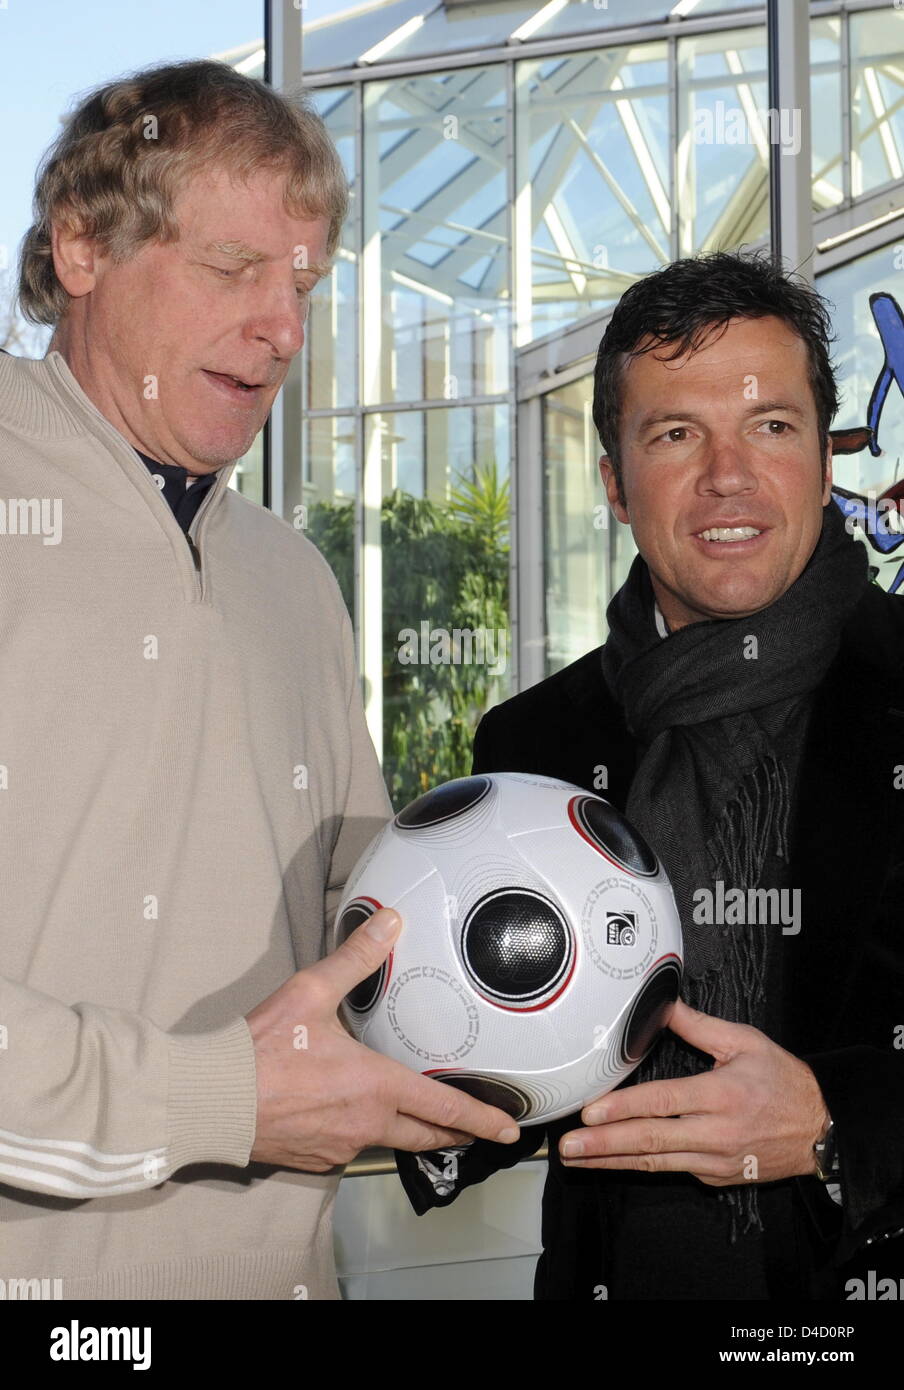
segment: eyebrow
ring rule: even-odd
[[[205,252],[214,252],[232,259],[256,263],[267,259],[264,253],[240,241],[222,242],[215,241],[207,244],[204,248]],[[327,261],[315,261],[304,267],[298,267],[299,274],[309,270],[321,278],[330,274],[332,270],[332,263]]]
[[[648,414],[643,418],[638,428],[638,434],[643,434],[654,425],[675,420],[679,420],[697,424],[706,424],[701,416],[693,412],[686,412],[679,409],[671,412],[656,411]],[[807,418],[806,413],[798,406],[790,402],[777,399],[763,401],[757,401],[745,412],[744,419],[777,411],[791,414],[802,420]]]

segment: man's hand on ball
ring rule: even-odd
[[[295,974],[246,1017],[255,1050],[257,1086],[257,1128],[249,1160],[321,1173],[350,1161],[361,1150],[375,1145],[418,1153],[463,1144],[477,1137],[505,1143],[515,1142],[520,1132],[508,1114],[372,1051],[352,1038],[336,1015],[340,1002],[353,988],[378,970],[390,952],[402,925],[399,914],[388,909],[377,912],[330,955]],[[371,929],[382,924],[395,927],[389,936],[379,941]]]
[[[692,1077],[653,1081],[612,1091],[584,1108],[581,1118],[588,1127],[563,1134],[558,1150],[567,1167],[630,1169],[648,1172],[687,1171],[709,1186],[724,1186],[748,1181],[767,1182],[815,1172],[813,1143],[824,1135],[830,1119],[812,1069],[752,1026],[729,1022],[694,1010],[678,999],[668,1025],[678,1036],[715,1058],[714,1069]],[[580,1151],[565,1152],[570,1143],[580,1144]]]

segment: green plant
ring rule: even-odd
[[[462,479],[451,489],[447,505],[395,490],[382,501],[384,780],[397,809],[439,782],[469,774],[473,734],[478,720],[491,703],[506,693],[510,634],[508,634],[509,480],[500,478],[495,463],[477,467],[473,480]],[[352,611],[353,507],[320,503],[310,510],[309,534],[335,570],[350,611]],[[429,634],[471,631],[489,635],[485,656],[494,660],[429,659],[442,643],[430,641]],[[427,655],[428,661],[406,661],[402,657]]]

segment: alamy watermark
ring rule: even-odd
[[[507,634],[505,629],[431,628],[429,620],[421,620],[419,629],[405,628],[398,633],[399,649],[397,654],[400,664],[441,665],[449,664],[486,665],[492,676],[502,675],[506,669]]]
[[[42,535],[44,545],[55,545],[60,543],[62,524],[62,498],[13,498],[0,500],[0,535]]]
[[[898,499],[886,496],[881,496],[871,491],[864,494],[850,496],[846,499],[844,525],[849,535],[856,535],[858,529],[873,535],[904,535],[904,519],[901,514]]]
[[[24,1278],[0,1278],[0,1301],[50,1301],[63,1299],[63,1280],[59,1277]]]
[[[904,1301],[904,1278],[879,1277],[875,1270],[868,1270],[866,1279],[858,1278],[849,1279],[844,1285],[846,1301]]]
[[[717,145],[759,145],[770,144],[780,146],[783,155],[797,155],[801,148],[801,108],[748,108],[730,106],[720,99],[710,107],[699,109],[695,112],[693,124],[694,144]]]
[[[801,889],[727,888],[723,881],[717,879],[714,891],[707,888],[696,889],[692,898],[694,905],[692,920],[699,925],[781,925],[783,934],[794,935],[799,934],[801,922],[800,909]]]
[[[68,1326],[58,1326],[51,1329],[49,1355],[52,1361],[116,1361],[131,1362],[133,1370],[148,1370],[151,1364],[151,1326],[130,1326],[123,1327],[83,1325],[76,1319],[72,1319]]]

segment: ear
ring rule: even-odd
[[[54,223],[51,232],[51,240],[54,268],[61,284],[73,298],[81,297],[93,289],[97,279],[96,268],[96,250],[93,238],[83,236],[70,230],[64,225]]]
[[[617,520],[624,524],[629,524],[629,517],[626,509],[619,498],[617,480],[611,460],[607,455],[603,454],[598,458],[598,465],[600,474],[610,507]]]
[[[827,441],[826,455],[824,460],[825,480],[822,499],[823,507],[827,504],[831,498],[832,493],[833,473],[833,441],[830,434]]]

